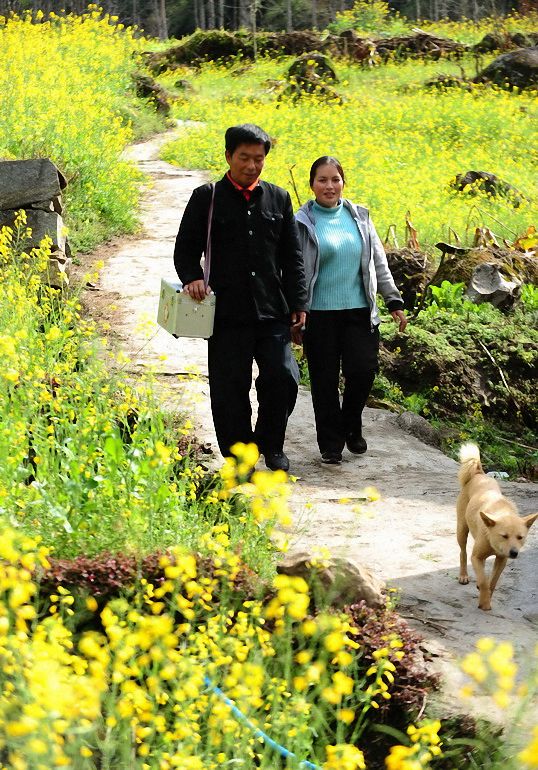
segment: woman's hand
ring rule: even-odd
[[[391,311],[391,315],[396,323],[399,324],[399,332],[403,332],[407,326],[408,320],[403,310],[399,309],[397,310]]]
[[[291,313],[291,336],[293,344],[302,345],[302,338],[306,320],[306,312],[302,311],[295,311]]]
[[[206,287],[203,279],[193,281],[183,286],[183,291],[186,293],[193,299],[200,302],[204,300],[206,296],[210,294],[211,290],[209,286]]]

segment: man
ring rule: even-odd
[[[290,333],[301,328],[305,323],[306,289],[303,261],[290,196],[286,191],[259,178],[271,145],[268,135],[258,126],[245,124],[228,128],[225,134],[225,157],[230,170],[215,185],[214,205],[211,228],[211,258],[209,283],[206,288],[200,263],[205,248],[212,188],[207,184],[195,189],[186,207],[177,236],[174,254],[175,267],[184,289],[194,300],[201,301],[212,289],[216,296],[214,333],[208,341],[208,365],[212,414],[220,451],[227,457],[236,442],[256,442],[270,470],[289,470],[289,461],[283,450],[286,424],[295,404],[298,386],[298,367],[291,350]],[[253,360],[257,362],[259,373],[256,382],[259,415],[253,432],[249,394],[251,385]]]

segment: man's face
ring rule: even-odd
[[[238,146],[233,153],[226,151],[225,156],[230,169],[230,175],[235,182],[243,187],[248,187],[256,181],[260,175],[264,165],[265,159],[265,148],[263,143],[249,144],[243,143]]]

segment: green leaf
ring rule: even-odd
[[[104,450],[105,454],[117,464],[120,464],[124,457],[124,446],[122,440],[117,437],[108,436],[104,443]]]

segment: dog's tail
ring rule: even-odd
[[[461,466],[458,476],[460,483],[462,487],[469,482],[472,477],[476,475],[484,472],[481,464],[480,453],[478,446],[472,443],[468,443],[461,446],[459,453],[459,457]]]

